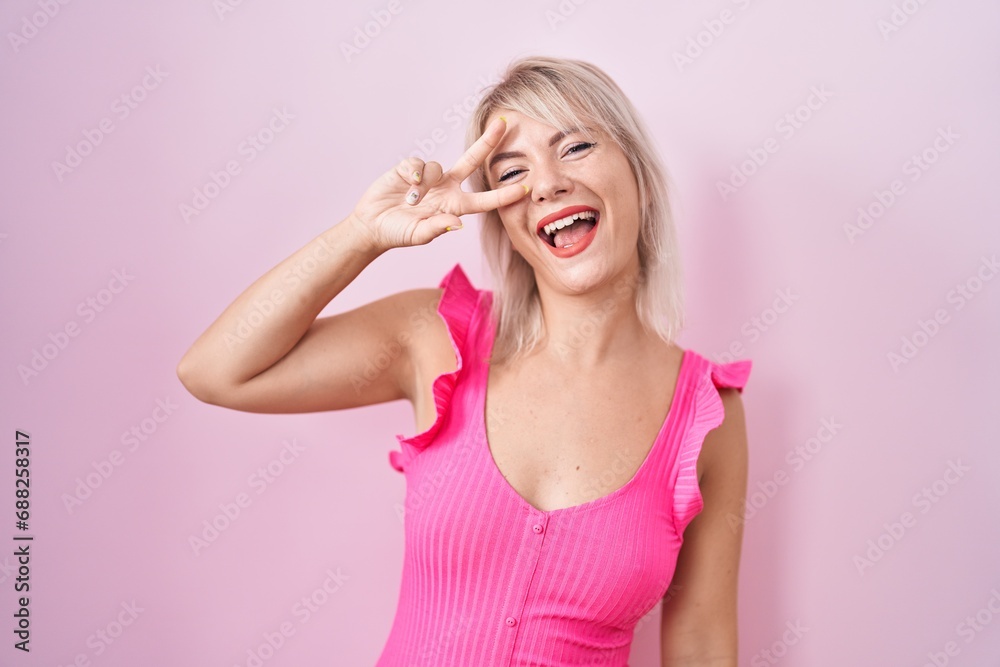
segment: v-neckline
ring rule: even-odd
[[[487,329],[489,339],[483,354],[476,355],[482,380],[479,388],[476,410],[482,431],[485,456],[489,459],[488,463],[494,474],[512,497],[527,510],[540,516],[551,517],[561,514],[589,510],[610,502],[627,491],[645,472],[658,449],[662,447],[663,442],[680,404],[680,392],[686,391],[688,383],[686,378],[690,354],[688,349],[683,350],[676,381],[670,405],[657,434],[643,461],[630,479],[618,488],[597,498],[571,506],[547,510],[541,510],[530,503],[511,485],[497,464],[490,445],[487,425],[486,410],[490,365],[488,361],[495,341],[495,333],[490,317],[486,323],[479,323]]]

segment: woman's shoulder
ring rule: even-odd
[[[429,324],[443,323],[460,337],[464,336],[470,317],[480,303],[482,296],[490,293],[476,288],[469,279],[460,264],[455,264],[442,278],[437,287],[417,287],[406,290],[396,295],[405,310],[402,314],[409,324],[408,331],[402,332],[401,338],[413,337],[418,338],[417,334],[428,329]],[[443,332],[448,333],[443,329],[439,329],[439,333]],[[443,338],[439,335],[431,338]]]
[[[469,337],[476,310],[483,307],[483,297],[490,294],[475,287],[458,262],[443,277],[436,288],[416,288],[408,291],[407,322],[402,335],[410,349],[410,355],[417,380],[436,377],[456,370],[456,364],[461,362],[462,352]]]
[[[461,324],[461,320],[468,320],[479,307],[492,296],[492,291],[484,290],[476,287],[465,272],[460,263],[456,263],[442,277],[437,288],[427,289],[426,294],[433,295],[435,309],[447,323]]]
[[[420,434],[411,443],[425,444],[430,440],[433,425],[439,423],[442,406],[449,402],[460,371],[468,362],[469,344],[477,308],[481,308],[483,291],[473,285],[458,263],[444,275],[437,288],[417,288],[409,291],[409,319],[401,338],[405,338],[410,363],[408,397],[414,405],[417,415],[417,429]]]
[[[752,367],[752,359],[713,359],[692,348],[688,348],[681,350],[686,362],[694,372],[693,377],[710,381],[717,389],[728,388],[734,388],[741,392],[747,381]]]

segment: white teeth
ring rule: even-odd
[[[549,224],[543,227],[543,231],[549,235],[553,234],[556,230],[564,228],[579,219],[595,219],[596,215],[596,211],[584,211],[564,218]]]

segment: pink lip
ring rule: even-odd
[[[600,211],[588,206],[578,205],[565,208],[547,216],[538,222],[537,234],[541,243],[545,245],[547,249],[559,258],[567,258],[578,254],[587,248],[595,237],[600,219]],[[567,248],[551,246],[543,237],[545,233],[540,230],[547,224],[582,211],[596,211],[595,223],[590,232],[576,243]]]

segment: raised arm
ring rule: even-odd
[[[417,312],[432,296],[425,289],[396,294],[344,313],[317,319],[317,314],[383,252],[371,244],[349,218],[320,235],[265,274],[240,295],[196,341],[179,362],[176,374],[191,394],[206,403],[252,412],[305,412],[340,409],[403,398],[403,375],[409,360],[409,346],[399,349],[393,345],[411,312]],[[384,349],[392,353],[385,359],[375,359]],[[365,366],[377,362],[378,374]],[[316,267],[307,274],[303,267]]]
[[[519,184],[483,193],[464,192],[460,185],[501,139],[506,125],[498,121],[463,155],[453,169],[444,173],[440,164],[408,158],[385,173],[370,186],[349,216],[271,269],[249,287],[199,337],[178,363],[177,375],[189,392],[204,402],[249,412],[306,412],[341,409],[412,397],[416,380],[413,358],[430,344],[431,336],[445,332],[435,313],[439,289],[407,290],[340,314],[317,319],[318,314],[375,259],[389,249],[425,244],[461,223],[459,216],[513,203],[526,193]]]

